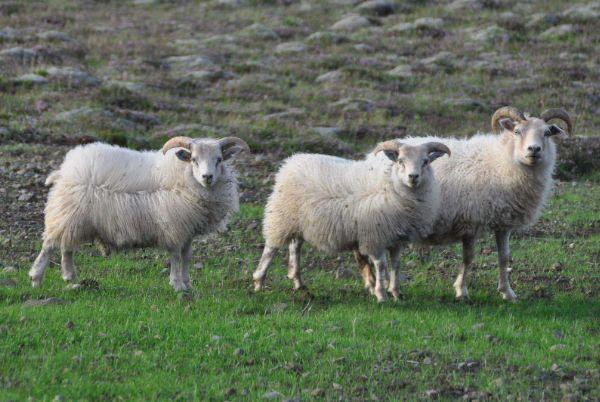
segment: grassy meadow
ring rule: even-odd
[[[597,155],[600,114],[598,2],[461,0],[453,1],[309,1],[277,0],[143,1],[7,0],[0,3],[0,400],[510,400],[600,400],[600,178]],[[351,255],[329,256],[304,246],[301,260],[309,292],[294,292],[286,274],[286,253],[281,251],[268,274],[266,291],[253,293],[251,276],[262,250],[261,217],[279,162],[295,152],[308,150],[358,159],[380,139],[428,134],[465,137],[488,129],[492,111],[508,103],[537,115],[544,107],[564,107],[574,116],[576,142],[557,145],[562,151],[553,193],[539,223],[513,236],[511,281],[520,301],[505,303],[496,290],[498,272],[494,238],[487,236],[479,241],[469,284],[470,302],[455,302],[452,284],[461,260],[459,246],[436,247],[424,253],[407,248],[401,260],[408,280],[402,283],[402,300],[379,305],[364,289]],[[59,254],[54,255],[41,288],[31,289],[26,273],[40,248],[47,173],[58,167],[67,150],[78,144],[98,140],[138,149],[155,149],[173,135],[221,137],[232,134],[246,139],[254,152],[236,161],[241,190],[241,211],[233,218],[228,232],[210,240],[195,240],[191,275],[195,292],[177,295],[168,284],[167,254],[151,249],[115,253],[104,258],[92,244],[75,254],[79,287],[68,287],[60,278]]]

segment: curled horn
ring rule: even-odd
[[[428,154],[429,153],[436,152],[446,154],[449,156],[451,155],[451,151],[450,150],[445,144],[438,142],[429,142],[422,145],[427,149]]]
[[[558,119],[562,120],[566,123],[567,127],[567,132],[570,136],[572,133],[572,122],[570,117],[568,113],[564,109],[560,108],[554,108],[548,109],[543,111],[540,117],[543,120],[547,122],[553,119]]]
[[[223,151],[224,151],[233,146],[237,146],[241,147],[244,151],[249,152],[250,152],[250,149],[247,143],[243,140],[237,137],[225,137],[221,139],[219,139],[219,144],[222,150]]]
[[[191,138],[183,136],[178,136],[172,138],[165,143],[162,148],[162,153],[164,154],[169,150],[173,148],[179,147],[183,148],[190,149],[190,144],[192,140]]]
[[[526,121],[526,118],[522,112],[515,108],[510,106],[506,106],[498,109],[493,115],[491,120],[492,130],[495,133],[500,119],[507,117],[511,118],[515,121],[522,122]]]
[[[403,145],[395,140],[389,140],[381,143],[377,145],[377,147],[373,150],[373,154],[377,154],[381,151],[390,150],[388,151],[393,151],[397,152],[400,148]]]

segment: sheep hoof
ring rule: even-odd
[[[31,283],[33,288],[37,288],[41,286],[42,280],[41,278],[31,278]]]
[[[63,280],[63,281],[68,282],[72,282],[76,280],[76,274],[72,273],[68,274],[66,274],[61,276]]]
[[[392,289],[394,290],[389,290],[389,291],[392,296],[393,300],[397,302],[398,301],[400,300],[401,296],[400,292],[396,289]]]
[[[456,295],[456,299],[459,300],[464,299],[468,299],[469,297],[467,288],[466,287],[455,287]]]
[[[264,286],[264,280],[254,280],[254,290],[255,292],[259,292],[259,291],[263,290]]]
[[[183,283],[176,282],[172,282],[171,285],[175,291],[176,292],[181,292],[185,291],[185,287]]]
[[[503,299],[506,300],[513,302],[519,301],[518,300],[517,295],[515,294],[513,290],[509,288],[508,290],[504,291],[500,291],[501,294]]]
[[[385,290],[380,289],[376,289],[375,291],[375,295],[377,299],[378,303],[382,303],[386,302],[388,298],[386,293]]]

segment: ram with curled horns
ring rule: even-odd
[[[76,279],[72,253],[82,244],[96,240],[112,249],[147,247],[159,247],[169,251],[171,264],[170,283],[176,291],[191,290],[189,267],[192,255],[191,241],[194,237],[211,235],[224,229],[231,214],[238,210],[238,188],[235,171],[228,161],[241,152],[250,150],[242,139],[230,137],[220,139],[176,137],[166,142],[160,151],[138,151],[97,143],[77,147],[68,152],[61,166],[48,177],[46,184],[51,186],[45,210],[45,226],[42,249],[29,272],[33,286],[40,286],[52,249],[60,248],[62,256],[61,263],[62,278],[68,282]]]

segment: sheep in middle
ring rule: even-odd
[[[398,280],[400,250],[398,240],[403,239],[419,240],[430,233],[439,207],[439,190],[430,166],[431,162],[445,154],[450,155],[449,147],[439,142],[430,142],[415,147],[394,141],[387,141],[380,144],[372,153],[377,154],[382,152],[395,163],[386,166],[370,160],[354,161],[332,156],[315,154],[297,154],[286,160],[277,175],[275,186],[266,206],[263,224],[265,247],[257,269],[253,275],[255,291],[263,289],[267,269],[279,248],[288,245],[289,251],[288,278],[293,279],[294,289],[303,288],[299,263],[301,245],[306,241],[320,250],[332,253],[356,250],[370,257],[374,264],[375,272],[375,282],[373,292],[379,302],[384,302],[387,298],[385,286],[386,250],[390,253],[392,265],[389,277],[388,290],[394,298],[398,297]]]

